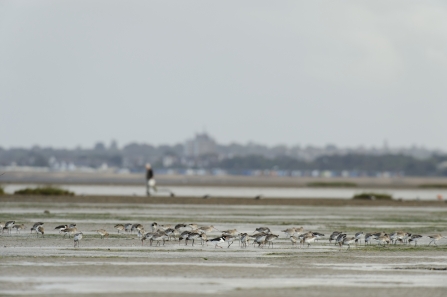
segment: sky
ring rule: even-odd
[[[246,143],[250,141],[268,145],[319,145],[334,144],[341,147],[364,146],[382,146],[386,139],[390,147],[415,145],[447,150],[447,1],[110,1],[4,1],[0,2],[0,147],[29,147],[34,145],[73,148],[77,146],[90,147],[97,141],[109,142],[115,138],[121,146],[130,142],[158,144],[176,144],[205,130],[220,143]]]

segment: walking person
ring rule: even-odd
[[[154,174],[150,164],[146,164],[146,192],[147,196],[151,196],[151,192],[157,192],[156,183],[155,179],[154,178]]]

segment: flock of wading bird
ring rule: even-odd
[[[152,245],[155,240],[157,246],[173,239],[179,241],[179,246],[183,240],[187,246],[189,241],[193,247],[195,242],[200,240],[202,246],[210,243],[216,247],[222,248],[219,244],[226,243],[228,249],[235,241],[239,241],[239,247],[246,248],[251,240],[253,245],[262,248],[266,245],[273,248],[273,242],[280,237],[272,233],[269,227],[262,227],[256,228],[252,234],[245,233],[241,233],[236,229],[220,231],[212,225],[208,226],[200,226],[193,224],[160,225],[155,222],[150,225],[150,232],[146,232],[142,224],[118,224],[114,226],[118,233],[126,233],[131,234],[135,232],[143,246],[145,239]],[[346,245],[348,250],[351,248],[351,244],[360,245],[363,239],[365,245],[370,245],[375,243],[379,246],[384,247],[391,244],[409,244],[413,243],[417,246],[418,241],[425,236],[418,234],[412,234],[402,231],[398,231],[388,234],[386,232],[368,233],[358,232],[353,236],[349,236],[345,233],[341,231],[334,231],[329,237],[329,244],[333,243],[341,248]],[[304,247],[307,243],[307,248],[313,243],[324,238],[325,234],[309,231],[305,231],[303,227],[292,227],[281,231],[289,238],[293,246]],[[80,242],[83,237],[83,233],[78,231],[76,224],[68,224],[55,227],[64,238],[73,236],[74,243],[74,247],[79,247]],[[4,224],[0,223],[1,233],[8,232],[10,235],[13,228],[18,233],[26,228],[24,224],[15,224],[15,221],[9,221]],[[45,231],[42,222],[37,222],[31,228],[31,235],[34,231],[37,236],[44,237]],[[437,246],[437,242],[444,237],[440,234],[426,236],[430,239],[429,245],[433,244]],[[102,240],[110,234],[104,229],[94,230],[100,235]],[[221,233],[221,236],[209,239],[207,235],[214,230]],[[190,228],[190,230],[184,230],[184,228]]]

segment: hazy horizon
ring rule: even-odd
[[[392,150],[401,149],[407,149],[415,147],[426,149],[432,151],[446,151],[441,149],[428,147],[421,145],[415,145],[399,146],[391,144],[387,141],[381,144],[368,146],[364,145],[343,146],[332,143],[328,143],[319,145],[310,143],[308,144],[304,143],[286,144],[285,143],[267,144],[254,141],[241,142],[233,141],[226,143],[221,142],[213,135],[207,132],[205,132],[216,141],[218,145],[229,145],[236,144],[245,146],[251,144],[264,146],[272,148],[276,146],[287,146],[288,148],[297,147],[305,148],[308,147],[323,148],[329,146],[335,146],[339,149],[356,149],[360,148],[371,149],[388,149]],[[22,148],[26,149],[30,149],[34,147],[58,149],[66,149],[70,150],[79,148],[84,149],[93,149],[96,144],[100,143],[104,144],[106,148],[110,147],[112,142],[115,142],[119,149],[121,149],[125,146],[131,144],[143,144],[155,146],[160,146],[167,145],[171,146],[178,145],[184,145],[187,140],[192,139],[195,134],[193,134],[189,137],[186,137],[182,140],[170,143],[151,143],[147,141],[138,141],[138,140],[121,143],[115,139],[107,140],[98,140],[93,142],[89,145],[81,146],[83,145],[77,145],[69,147],[49,145],[44,145],[36,144],[28,146],[0,146],[0,148],[7,149],[18,149]],[[204,132],[196,132],[201,134]]]
[[[447,125],[447,90],[444,85],[447,78],[447,3],[440,1],[378,1],[370,2],[348,1],[343,2],[323,1],[227,1],[223,2],[193,1],[75,1],[1,1],[0,9],[0,148],[41,146],[63,148],[90,147],[100,140],[108,145],[113,138],[121,145],[134,142],[158,145],[181,143],[204,129],[221,144],[256,142],[268,146],[281,145],[322,146],[333,144],[339,147],[382,147],[385,139],[390,147],[424,146],[429,149],[447,150],[447,143],[442,136]]]

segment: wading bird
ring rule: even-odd
[[[79,247],[80,241],[83,237],[83,233],[81,232],[77,233],[76,233],[73,238],[74,240],[74,247]]]

